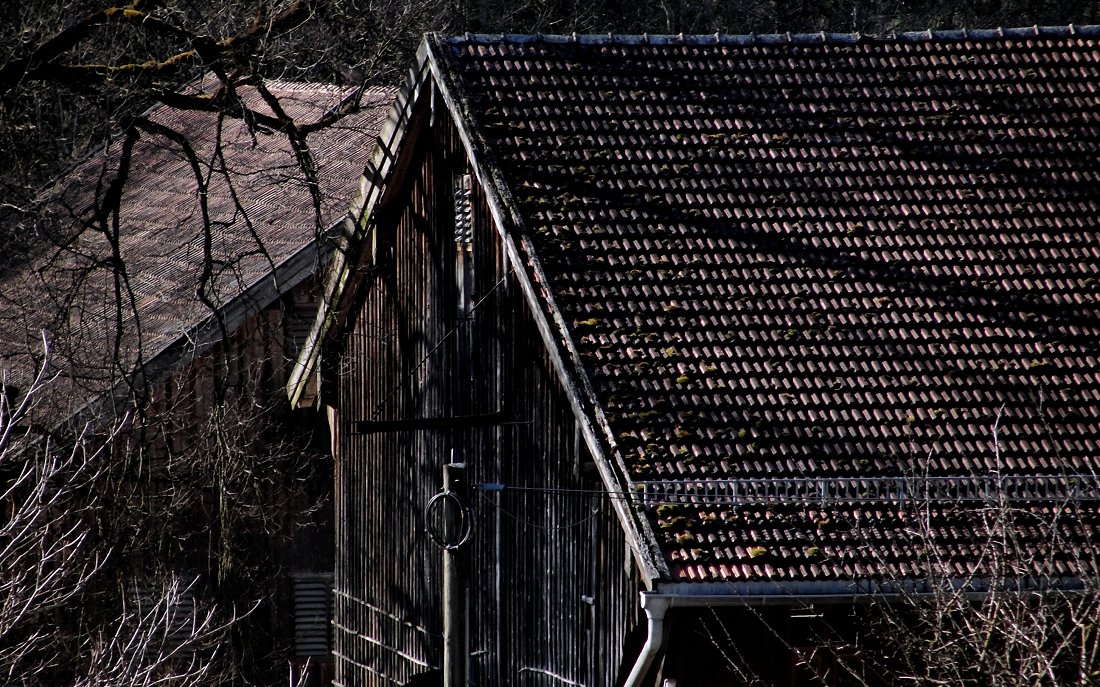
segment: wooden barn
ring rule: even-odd
[[[888,35],[427,37],[373,153],[310,338],[288,387],[293,402],[327,411],[336,463],[336,569],[334,647],[337,685],[429,684],[443,672],[452,685],[649,685],[820,684],[831,665],[812,654],[826,625],[839,636],[861,624],[854,602],[892,600],[945,584],[978,596],[1010,577],[1051,590],[1095,584],[1100,420],[1100,282],[1100,172],[1094,152],[1100,137],[1100,28],[1065,27]],[[993,504],[1012,504],[1015,574],[995,566],[979,521]]]
[[[44,193],[32,254],[0,273],[0,352],[5,393],[18,400],[42,364],[50,369],[27,420],[64,439],[89,429],[114,436],[112,466],[102,469],[93,555],[106,561],[86,593],[73,595],[82,610],[43,618],[36,630],[54,636],[58,673],[27,678],[44,685],[71,681],[65,651],[91,644],[84,615],[123,607],[152,608],[171,579],[182,579],[184,616],[210,601],[236,622],[227,672],[206,676],[213,683],[287,679],[288,661],[295,680],[305,664],[328,664],[328,620],[332,568],[330,483],[325,428],[308,416],[291,413],[283,391],[291,365],[304,341],[319,301],[318,271],[331,256],[333,225],[340,224],[394,95],[388,90],[270,81],[266,92],[294,124],[308,129],[329,116],[335,123],[307,134],[314,178],[307,180],[287,136],[256,123],[277,117],[254,86],[238,88],[237,95],[253,122],[159,104],[140,117],[142,134],[90,157]],[[211,75],[194,84],[192,93],[215,97],[222,84]]]

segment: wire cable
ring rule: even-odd
[[[528,520],[509,511],[490,500],[488,496],[483,492],[479,491],[477,495],[491,507],[523,527],[527,527],[547,531],[552,531],[568,529],[589,523],[594,518],[602,512],[602,507],[599,501],[596,501],[595,506],[589,514],[579,520],[560,525],[545,525]]]
[[[441,338],[395,386],[387,395],[378,402],[370,416],[372,421],[377,419],[388,402],[403,388],[407,385],[410,380],[441,347],[463,326],[473,321],[471,315],[480,306],[506,281],[511,272],[503,275],[489,291],[470,308],[465,317],[449,330]]]
[[[559,495],[583,495],[632,500],[636,496],[628,492],[622,492],[600,489],[559,488],[541,487],[528,487],[512,486],[501,483],[487,482],[473,485],[482,492],[498,492],[509,491],[526,492]]]

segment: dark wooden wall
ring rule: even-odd
[[[424,533],[424,505],[442,486],[442,465],[452,459],[466,463],[470,488],[465,495],[476,523],[467,548],[471,683],[477,685],[611,685],[623,659],[625,639],[638,622],[637,588],[624,537],[596,475],[571,410],[476,183],[471,194],[472,242],[456,241],[454,190],[469,168],[451,122],[438,115],[434,125],[421,118],[411,126],[424,127],[398,203],[379,224],[383,259],[366,283],[338,351],[326,351],[327,379],[339,380],[324,401],[337,407],[337,548],[335,645],[338,685],[404,684],[416,674],[441,667],[441,552]],[[498,414],[504,422],[468,428],[357,432],[356,422]],[[484,482],[508,485],[503,491],[479,488]]]

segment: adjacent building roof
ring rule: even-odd
[[[429,36],[411,86],[433,79],[450,108],[506,234],[525,255],[518,270],[558,333],[546,343],[577,364],[576,375],[610,458],[626,473],[629,497],[644,517],[658,555],[658,581],[781,593],[788,584],[925,578],[934,562],[947,578],[996,575],[988,546],[1009,537],[1036,576],[1095,577],[1100,495],[1100,231],[1100,27],[1035,28],[1014,30],[927,32],[880,37],[826,34],[759,36]]]
[[[296,124],[308,124],[360,97],[360,106],[334,123],[306,136],[310,159],[304,161],[284,133],[238,118],[159,105],[145,115],[166,133],[143,132],[133,148],[117,216],[102,211],[122,158],[123,141],[115,142],[105,154],[87,160],[46,193],[43,248],[37,258],[0,276],[0,330],[4,336],[3,363],[9,384],[28,374],[28,356],[41,355],[41,330],[52,340],[51,362],[71,386],[68,412],[76,412],[125,375],[171,364],[181,356],[198,352],[313,273],[327,253],[323,234],[343,218],[391,100],[392,92],[274,81],[265,85]],[[260,113],[273,114],[254,87],[239,91],[245,106]],[[318,204],[303,169],[303,162],[315,168]],[[211,77],[196,85],[198,93],[211,93],[216,82]]]

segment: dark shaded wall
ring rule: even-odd
[[[471,171],[452,123],[437,112],[436,122],[414,117],[407,139],[418,143],[395,206],[379,211],[379,261],[362,285],[356,310],[337,351],[326,351],[325,404],[335,405],[337,546],[335,643],[338,685],[403,684],[416,675],[442,666],[441,552],[425,535],[424,505],[442,486],[442,465],[453,458],[466,464],[470,487],[464,495],[475,524],[467,547],[471,683],[477,685],[612,685],[623,658],[625,638],[637,623],[637,587],[624,536],[601,489],[586,446],[476,182],[472,183],[468,211],[454,197]],[[430,430],[416,420],[490,415],[490,419]],[[469,218],[470,234],[456,237],[456,212]],[[414,421],[399,425],[364,425],[360,422]],[[487,483],[507,485],[504,490],[478,487]]]

